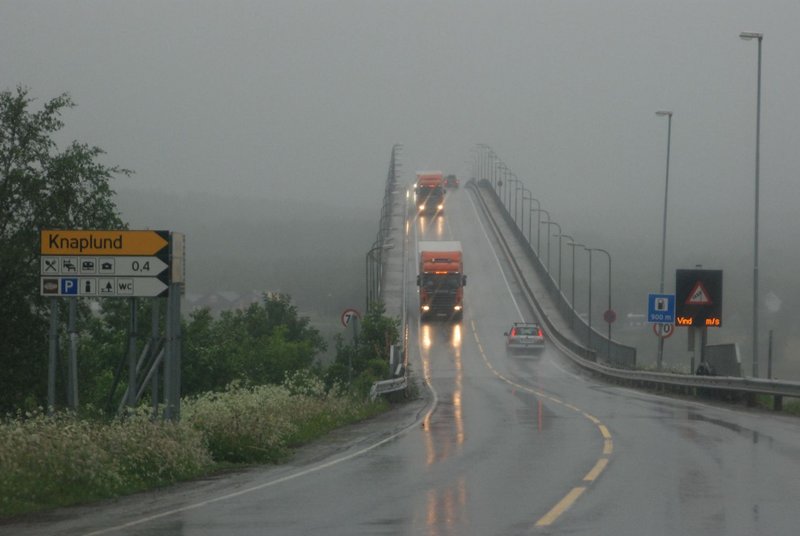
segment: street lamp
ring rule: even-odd
[[[537,208],[533,209],[529,203],[529,216],[528,237],[528,241],[530,246],[531,238],[531,219],[530,214],[537,211],[541,210],[540,202],[537,198],[531,197],[531,201],[535,201],[537,204]],[[540,222],[537,216],[537,242],[536,253],[538,258],[540,251]]]
[[[570,241],[567,245],[572,247],[572,307],[573,311],[572,326],[574,330],[575,324],[575,318],[577,315],[575,308],[575,297],[574,293],[575,287],[575,247],[581,247],[585,249],[586,245]]]
[[[763,34],[754,32],[742,32],[739,37],[745,40],[757,39],[758,44],[757,85],[756,143],[755,156],[755,206],[754,255],[753,284],[753,377],[758,377],[758,283],[758,258],[759,250],[758,246],[759,228],[759,191],[760,141],[761,87],[761,76],[762,46]]]
[[[533,209],[537,212],[547,214],[547,221],[542,223],[541,218],[541,214],[539,217],[539,224],[544,223],[548,225],[550,224],[551,220],[550,214],[547,210],[539,208],[540,209]],[[550,274],[549,270],[550,248],[550,237],[549,228],[548,226],[547,243],[547,273]],[[537,247],[537,256],[539,256],[538,249],[538,244]],[[537,237],[537,245],[538,243],[538,235]]]
[[[371,305],[374,300],[375,295],[380,293],[380,287],[382,255],[382,251],[391,249],[395,246],[388,242],[373,246],[367,253],[365,258],[366,276],[366,311],[369,311]],[[377,260],[372,254],[377,251],[379,252]]]
[[[496,173],[498,169],[499,160],[493,150],[489,149],[489,156],[490,160],[489,165],[490,166],[489,171],[491,174],[492,182],[502,184],[502,180]]]
[[[570,242],[574,242],[574,238],[570,235],[561,233],[558,234],[559,242],[559,265],[561,262],[561,238],[568,238]],[[571,306],[574,312],[574,246],[573,248],[573,275],[571,291]],[[560,275],[560,268],[559,273]]]
[[[611,257],[609,252],[601,248],[586,248],[590,254],[590,265],[591,263],[591,255],[592,251],[597,251],[605,254],[608,258],[608,311],[611,311],[612,307],[611,300]],[[611,327],[612,323],[607,321],[608,325],[607,353],[607,357],[610,361]]]
[[[517,192],[522,191],[523,193],[521,197],[524,205],[524,190],[525,188],[521,180],[516,179],[515,182],[516,182],[514,204],[514,219],[515,223],[520,230],[522,229],[522,225],[519,223],[517,223],[517,216],[519,211],[518,210],[518,203]],[[513,176],[516,177],[516,175],[512,173]]]
[[[532,194],[531,190],[527,189],[523,183],[522,188],[522,193],[520,205],[521,205],[520,210],[521,214],[520,219],[521,219],[520,230],[524,236],[525,219],[525,215],[527,212],[529,221],[528,227],[530,230],[530,210],[531,206]],[[528,202],[528,211],[525,210],[525,202],[527,198]],[[530,231],[528,237],[528,241],[530,246]],[[526,191],[529,196],[526,197]]]
[[[517,219],[517,192],[520,188],[519,187],[520,181],[516,178],[508,178],[508,183],[515,183],[514,190],[514,216],[513,216],[515,224]],[[508,210],[509,216],[511,213],[511,188],[508,192],[509,202]],[[513,175],[510,172],[509,175]]]
[[[592,348],[591,342],[592,338],[591,336],[592,332],[591,326],[592,310],[592,249],[584,246],[584,250],[589,253],[589,267],[588,290],[588,319],[587,342],[587,347]]]
[[[664,290],[665,270],[665,255],[666,239],[667,217],[668,190],[669,178],[670,151],[671,137],[671,123],[673,111],[657,111],[656,116],[666,116],[668,119],[667,154],[666,159],[666,172],[665,185],[664,206],[662,230],[662,243],[661,260],[660,283],[659,292],[663,294]],[[663,359],[664,337],[658,337],[657,370],[661,370]]]
[[[561,255],[562,249],[561,245],[562,243],[561,238],[561,234],[562,230],[559,224],[553,221],[549,221],[545,223],[548,225],[548,239],[549,237],[549,226],[554,225],[558,229],[558,233],[552,235],[559,238],[559,243],[558,266],[558,285],[559,293],[561,290]],[[549,262],[549,243],[548,245],[548,264]]]

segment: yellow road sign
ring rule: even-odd
[[[40,254],[45,255],[107,255],[111,256],[124,255],[154,256],[165,251],[169,244],[169,231],[132,230],[42,230]]]

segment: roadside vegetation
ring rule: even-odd
[[[247,387],[232,385],[225,392],[204,394],[185,400],[182,420],[174,423],[151,418],[147,407],[121,418],[107,420],[86,418],[70,413],[60,413],[50,417],[41,413],[20,415],[6,420],[0,427],[0,518],[127,494],[205,475],[220,469],[243,464],[282,462],[291,456],[292,449],[324,435],[334,428],[364,419],[385,409],[385,404],[351,396],[346,392],[326,390],[321,379],[301,372],[281,385]]]
[[[55,407],[47,408],[47,371],[49,306],[39,294],[39,231],[43,229],[126,229],[116,207],[110,179],[131,174],[131,170],[102,164],[102,149],[75,141],[60,149],[53,138],[63,128],[62,113],[75,106],[65,93],[34,109],[35,101],[27,88],[0,90],[0,297],[6,313],[0,329],[0,420],[0,517],[7,517],[155,488],[243,464],[278,463],[290,457],[293,449],[322,436],[333,429],[385,411],[387,403],[367,398],[372,382],[389,377],[388,348],[398,341],[398,321],[387,317],[379,303],[368,310],[353,341],[337,338],[334,363],[323,367],[318,358],[326,349],[325,340],[284,294],[265,294],[262,301],[242,310],[222,312],[217,318],[207,310],[197,311],[182,320],[181,421],[164,421],[146,391],[139,407],[120,410],[126,388],[131,302],[122,299],[78,300],[77,324],[79,408],[65,410],[67,338],[64,314],[58,327],[60,338]],[[151,319],[153,300],[137,300],[137,317]],[[133,334],[140,351],[151,337],[145,328]]]
[[[326,368],[308,363],[307,356],[282,338],[296,327],[301,347],[308,350],[320,341],[315,330],[299,317],[286,296],[265,296],[263,303],[252,305],[248,310],[228,313],[215,320],[202,311],[186,323],[187,351],[200,351],[188,341],[204,340],[203,351],[228,363],[226,375],[216,370],[214,383],[194,369],[210,366],[198,357],[186,364],[188,382],[195,375],[205,378],[201,388],[187,388],[188,395],[182,400],[182,420],[173,423],[154,418],[148,401],[135,411],[109,415],[87,404],[79,413],[60,411],[49,417],[42,409],[8,415],[0,425],[0,518],[126,494],[162,486],[244,464],[279,463],[291,457],[293,449],[321,437],[333,429],[377,414],[389,407],[383,400],[371,401],[367,395],[372,382],[388,374],[388,350],[384,346],[397,341],[397,322],[384,316],[380,305],[373,308],[364,320],[359,340],[348,344],[339,338],[335,363]],[[267,310],[279,311],[280,323],[257,322],[268,317]],[[210,337],[224,330],[236,335],[236,346],[230,338]],[[284,370],[278,382],[272,375],[276,360]],[[114,332],[122,328],[106,325],[106,331]],[[298,359],[285,361],[287,354]]]

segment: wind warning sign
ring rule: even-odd
[[[680,326],[707,327],[721,327],[722,299],[722,270],[684,269],[678,269],[676,273],[676,312],[675,325]]]

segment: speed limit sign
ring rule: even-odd
[[[658,323],[653,325],[653,330],[655,334],[659,337],[663,338],[667,338],[671,336],[675,331],[675,327],[673,324],[665,323]]]

